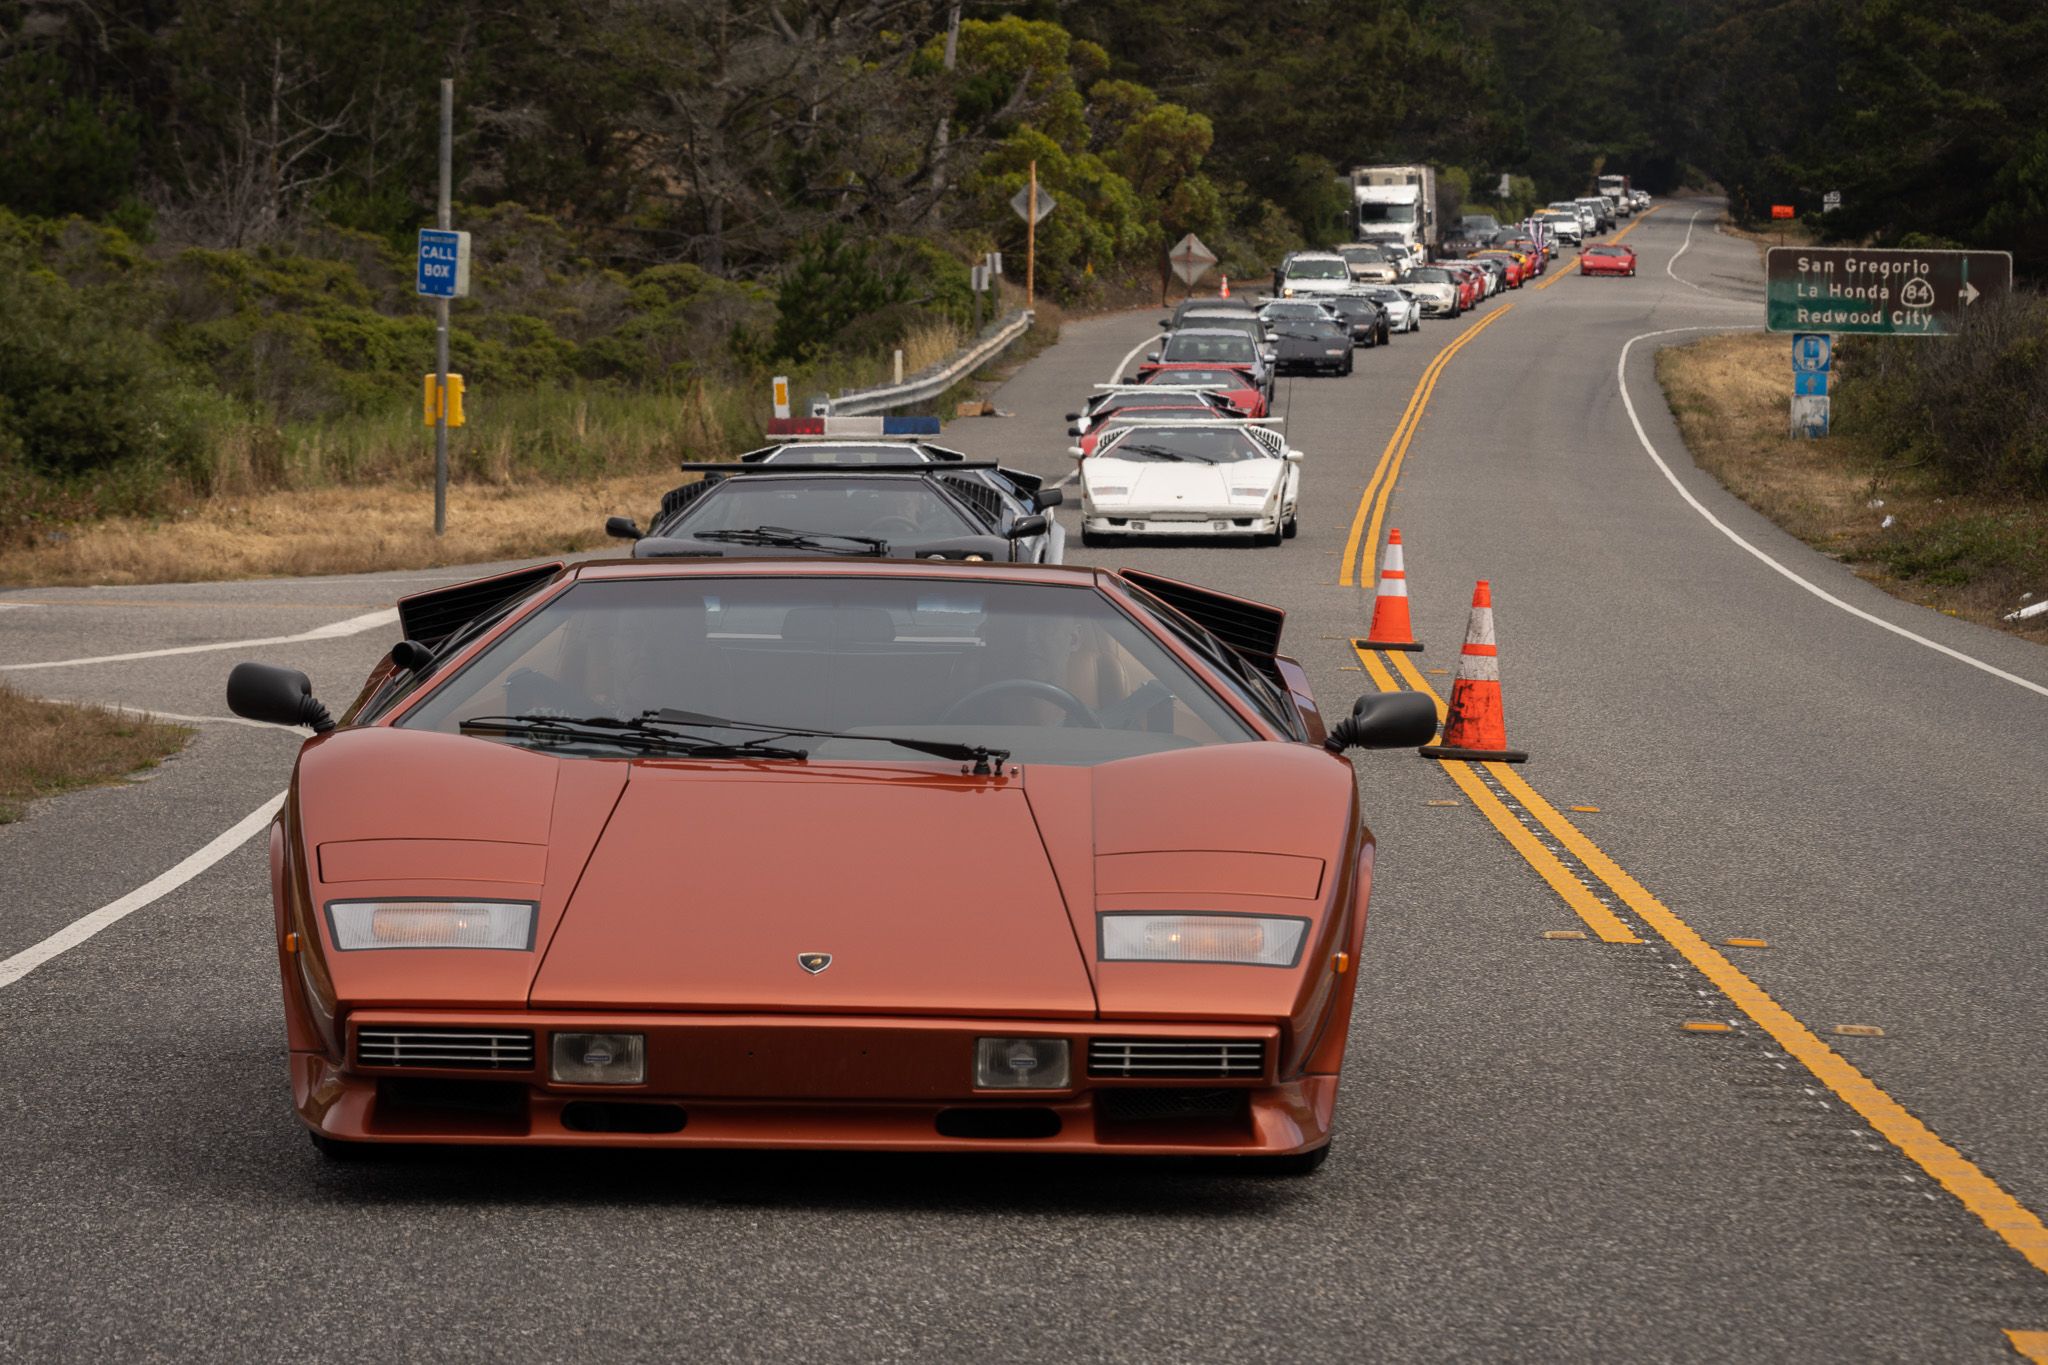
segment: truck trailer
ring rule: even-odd
[[[1629,216],[1634,212],[1629,177],[1624,174],[1604,174],[1597,177],[1596,186],[1598,193],[1616,204],[1616,212],[1621,216]]]

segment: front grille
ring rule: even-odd
[[[440,1029],[363,1028],[357,1035],[356,1060],[360,1065],[384,1067],[415,1067],[475,1070],[530,1070],[534,1063],[534,1037],[531,1031],[487,1031]]]
[[[1092,1078],[1258,1078],[1264,1075],[1264,1041],[1254,1039],[1097,1039],[1090,1042],[1088,1072]]]
[[[1108,1088],[1096,1096],[1097,1113],[1108,1121],[1141,1122],[1238,1118],[1247,1112],[1249,1091],[1244,1089],[1196,1089],[1177,1087]]]

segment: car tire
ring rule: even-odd
[[[1333,1143],[1327,1143],[1310,1151],[1279,1156],[1262,1156],[1242,1158],[1237,1164],[1249,1173],[1268,1178],[1296,1178],[1308,1176],[1316,1172],[1327,1159]]]
[[[1382,322],[1376,332],[1377,344],[1384,345],[1389,343],[1391,333],[1390,329],[1386,323]]]
[[[1282,532],[1283,539],[1293,539],[1298,535],[1299,529],[1298,516],[1288,516],[1284,522]]]
[[[1354,369],[1354,360],[1348,356],[1347,357],[1338,373],[1341,376],[1348,376],[1352,374]]]

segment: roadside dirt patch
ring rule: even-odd
[[[449,494],[448,534],[437,540],[432,533],[432,490],[423,486],[337,487],[214,499],[167,520],[112,519],[78,528],[58,543],[0,552],[0,586],[39,586],[207,581],[256,577],[318,575],[443,566],[535,557],[591,549],[605,543],[603,524],[609,514],[630,515],[645,524],[663,493],[682,480],[675,472],[654,472],[573,485],[453,486]]]
[[[192,729],[100,707],[49,702],[29,697],[0,682],[0,825],[20,819],[29,800],[83,787],[118,782],[179,752],[193,735]]]
[[[1814,442],[1788,435],[1789,341],[1780,335],[1746,333],[1713,337],[1658,353],[1657,373],[1694,459],[1744,501],[1811,546],[1849,564],[1863,578],[1908,601],[2048,644],[2048,613],[2020,623],[2006,623],[2001,616],[2048,595],[2048,503],[2018,497],[1960,494],[1942,489],[1926,471],[1886,466],[1843,435]]]

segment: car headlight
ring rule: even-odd
[[[1067,1039],[983,1037],[977,1039],[975,1057],[975,1087],[985,1089],[1058,1090],[1068,1088],[1070,1073],[1070,1045]]]
[[[1130,488],[1122,486],[1093,486],[1088,491],[1090,496],[1094,498],[1111,497],[1124,497],[1128,495]]]
[[[1101,961],[1130,961],[1216,963],[1287,967],[1299,958],[1309,921],[1304,918],[1253,915],[1122,912],[1098,915]]]
[[[1270,487],[1243,487],[1230,489],[1231,498],[1250,499],[1262,501],[1268,497],[1271,491]]]
[[[557,1033],[552,1036],[550,1075],[555,1082],[579,1084],[642,1084],[645,1079],[645,1035],[637,1033]]]
[[[326,909],[335,946],[339,950],[430,948],[465,948],[528,951],[533,948],[538,906],[532,902],[425,899],[330,901]]]

